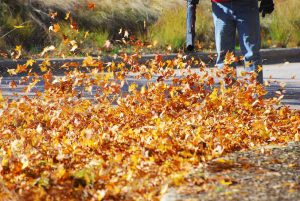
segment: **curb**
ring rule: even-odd
[[[261,50],[261,54],[265,64],[271,64],[287,62],[299,62],[300,60],[300,48],[278,48],[274,49],[263,49]]]
[[[261,54],[265,65],[266,64],[272,64],[288,62],[300,62],[300,48],[277,48],[275,49],[261,49]],[[72,62],[81,65],[84,59],[85,58],[64,58],[66,59],[58,58],[50,58],[51,67],[54,69],[53,74],[62,74],[67,70],[60,68],[63,64]],[[0,60],[0,76],[9,76],[7,70],[16,68],[18,64],[25,64],[27,60],[25,59],[18,60]],[[208,53],[202,52],[196,52],[194,53],[185,54],[189,57],[195,57],[195,58],[203,61],[210,66],[214,66],[214,60],[216,56],[215,52]],[[142,56],[139,60],[140,63],[145,63],[150,60],[155,58],[156,54],[148,54]],[[101,60],[104,63],[112,62],[112,61],[116,62],[120,62],[121,60],[120,58],[116,58],[108,56],[101,58]],[[37,59],[35,63],[33,67],[35,73],[41,73],[39,66],[45,59]],[[162,55],[163,60],[172,60],[177,57],[178,54],[172,53],[174,54]],[[240,56],[242,55],[239,50],[236,55]]]

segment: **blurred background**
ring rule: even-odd
[[[90,54],[98,55],[106,53],[131,52],[133,47],[127,43],[127,38],[140,41],[147,47],[145,51],[154,52],[167,50],[175,52],[183,49],[185,41],[186,0],[169,0],[165,1],[155,0],[55,0],[0,0],[0,57],[10,57],[10,53],[17,46],[22,46],[23,55],[28,56],[41,53],[44,47],[52,45],[56,48],[53,56]],[[300,0],[275,0],[277,10],[271,15],[261,20],[263,43],[263,48],[290,47],[300,47]],[[207,51],[214,50],[214,39],[210,0],[201,0],[197,10],[197,31],[196,44],[198,51]],[[237,42],[237,49],[240,49]]]

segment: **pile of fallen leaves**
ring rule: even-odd
[[[218,71],[207,68],[204,63],[193,58],[188,59],[180,54],[177,59],[164,61],[159,55],[143,64],[138,63],[139,55],[128,55],[124,54],[120,63],[105,63],[87,56],[81,67],[73,67],[71,62],[62,67],[71,69],[63,76],[54,76],[48,63],[40,65],[45,73],[41,76],[31,72],[32,60],[14,70],[10,70],[11,74],[29,73],[21,79],[22,84],[27,83],[26,92],[34,91],[36,83],[43,83],[45,91],[37,91],[34,97],[25,96],[14,99],[3,98],[0,91],[0,196],[7,199],[18,200],[157,200],[171,185],[179,185],[184,182],[186,173],[200,163],[226,153],[270,143],[283,143],[299,139],[300,112],[292,110],[285,106],[280,106],[281,94],[277,97],[265,98],[266,92],[263,86],[255,83],[255,74],[242,73],[244,78],[233,82],[234,72],[228,67]],[[146,85],[141,86],[138,82],[133,82],[131,78],[148,80]],[[192,65],[198,72],[191,70]]]

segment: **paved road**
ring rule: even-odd
[[[283,63],[285,64],[267,65],[264,68],[264,76],[265,80],[282,82],[286,83],[286,91],[285,96],[283,102],[285,104],[291,105],[291,107],[296,109],[300,109],[300,63]],[[269,92],[274,93],[278,88],[278,84],[274,84],[276,85],[271,85],[271,87],[267,88]]]
[[[283,82],[286,83],[286,91],[285,96],[283,100],[283,104],[287,104],[296,109],[300,109],[300,63],[279,63],[281,64],[264,65],[264,76],[265,80],[271,81],[271,86],[267,88],[270,96],[274,95],[279,88],[279,83]],[[2,90],[2,95],[10,98],[14,98],[14,94],[23,95],[28,95],[32,97],[33,93],[26,93],[22,92],[25,85],[18,85],[17,88],[13,89],[8,85],[12,81],[19,83],[21,77],[3,77],[1,81],[0,89]],[[133,82],[137,82],[140,86],[146,83],[146,80],[135,80],[133,75],[128,77],[127,83],[129,84]],[[32,90],[36,90],[43,91],[43,82],[39,82]],[[91,94],[85,94],[85,97],[92,98]],[[155,82],[158,77],[154,77],[151,81]],[[127,91],[128,85],[121,90]],[[238,72],[244,69],[242,68],[238,68]],[[200,72],[196,69],[192,70],[196,72]],[[279,81],[276,83],[273,81]]]

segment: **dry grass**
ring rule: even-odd
[[[33,0],[32,4],[36,4],[41,5],[41,7],[51,8],[65,12],[71,11],[72,15],[77,17],[82,26],[86,28],[93,29],[99,29],[99,27],[106,30],[111,34],[113,34],[118,31],[121,27],[126,28],[134,32],[136,32],[143,27],[145,20],[150,24],[157,20],[161,13],[166,9],[174,8],[179,5],[184,3],[184,1],[176,0],[161,1],[157,0],[143,1],[145,0],[129,0],[125,1],[113,0],[98,0],[90,1],[95,5],[95,9],[91,10],[87,9],[87,5],[88,5],[86,0],[51,0],[47,1],[41,0]]]
[[[0,45],[1,49],[10,49],[17,45],[23,45],[27,50],[31,51],[34,46],[40,46],[40,49],[49,43],[56,44],[60,42],[60,38],[55,36],[49,36],[48,28],[50,19],[48,13],[51,11],[57,11],[58,15],[57,19],[64,21],[65,13],[70,12],[75,21],[79,24],[79,32],[90,31],[91,39],[96,39],[98,43],[88,42],[99,47],[101,42],[107,37],[111,39],[117,39],[120,28],[127,29],[131,34],[138,35],[145,35],[144,21],[148,24],[153,24],[165,10],[176,7],[185,3],[184,1],[176,0],[161,1],[157,0],[151,0],[147,1],[139,0],[129,0],[125,1],[109,0],[95,0],[91,1],[81,0],[33,0],[29,1],[21,0],[2,0],[0,3],[0,13],[1,17],[0,22],[1,27],[0,31],[0,35],[3,35],[22,23],[26,21],[30,21],[30,25],[22,29],[16,30],[11,33],[0,41]],[[91,10],[88,8],[88,2],[95,3],[95,8]],[[81,32],[78,36],[84,35]]]
[[[271,42],[271,44],[277,47],[291,47],[300,46],[300,11],[299,13],[300,1],[298,0],[276,0],[276,8],[274,14],[272,15],[268,25]]]

